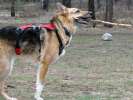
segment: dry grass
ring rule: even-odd
[[[43,96],[45,95],[46,100],[131,100],[133,97],[133,76],[132,78],[133,72],[133,66],[132,62],[133,56],[133,34],[128,34],[124,33],[126,34],[114,34],[113,37],[113,41],[103,41],[100,39],[101,35],[79,35],[74,37],[72,45],[67,50],[67,51],[66,55],[55,64],[54,64],[49,67],[49,71],[46,80],[47,80],[43,94]],[[35,76],[36,68],[33,64],[26,62],[22,60],[17,60],[13,74],[9,80],[9,83],[17,87],[14,89],[8,89],[9,93],[19,98],[19,100],[33,100],[35,80]]]
[[[45,95],[45,100],[132,100],[133,96],[133,66],[132,62],[133,56],[133,38],[132,29],[128,29],[116,27],[111,29],[107,29],[100,26],[94,29],[86,27],[77,31],[79,35],[75,35],[72,45],[67,50],[66,55],[55,64],[54,64],[49,67],[49,70],[46,81],[47,80],[44,91],[43,96]],[[24,57],[20,60],[18,59],[15,64],[15,67],[12,76],[8,79],[9,83],[8,84],[15,86],[15,89],[8,89],[9,94],[18,97],[19,100],[33,100],[33,96],[35,91],[34,86],[35,88],[35,82],[36,64],[24,61],[24,59],[29,60],[28,57]],[[50,17],[54,13],[46,13],[46,15],[35,18],[31,18],[29,19],[25,18],[19,19],[22,21],[16,22],[14,18],[6,17],[0,17],[0,27],[10,25],[28,23],[32,22],[36,23],[47,22]],[[101,40],[101,34],[106,33],[104,32],[109,32],[113,33],[113,41],[106,42]],[[125,19],[128,15],[122,18],[120,14],[120,18],[117,18],[118,22],[123,22],[125,23],[130,21],[127,18],[126,22]],[[132,21],[132,17],[128,17]]]

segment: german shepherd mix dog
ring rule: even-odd
[[[5,93],[4,88],[4,81],[6,78],[11,72],[16,54],[19,55],[21,54],[19,53],[26,54],[24,51],[26,50],[30,51],[30,53],[28,52],[30,55],[32,50],[33,53],[36,53],[38,59],[39,56],[39,65],[37,73],[36,87],[36,91],[35,96],[34,96],[36,100],[43,100],[43,98],[41,98],[41,94],[43,90],[44,84],[43,86],[44,81],[48,68],[49,65],[54,62],[61,56],[65,54],[65,49],[69,44],[72,38],[72,34],[74,34],[76,30],[75,23],[75,21],[81,20],[83,18],[84,20],[87,16],[88,18],[88,11],[81,11],[80,9],[74,8],[67,8],[61,4],[59,3],[57,3],[57,13],[52,19],[50,22],[50,24],[41,24],[37,26],[33,26],[26,28],[28,29],[22,30],[21,28],[15,27],[6,27],[1,29],[0,32],[0,80],[0,92],[3,97],[7,100],[18,100],[15,98],[10,97]],[[15,54],[14,49],[15,47],[16,52]]]

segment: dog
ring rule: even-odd
[[[36,54],[36,58],[38,58],[39,66],[37,71],[36,86],[36,91],[34,97],[37,100],[44,100],[41,96],[44,86],[43,84],[45,83],[44,81],[48,70],[48,66],[52,63],[56,61],[62,56],[65,54],[65,50],[69,45],[71,41],[72,37],[72,36],[76,31],[75,21],[76,22],[78,22],[78,20],[85,19],[88,17],[88,11],[83,11],[79,9],[75,8],[68,8],[61,4],[62,3],[57,3],[57,11],[55,16],[51,19],[50,23],[46,24],[33,25],[27,25],[19,27],[14,26],[10,26],[0,29],[0,78],[0,94],[7,100],[16,100],[18,99],[9,96],[5,93],[4,86],[4,82],[5,80],[11,73],[16,55],[20,55],[21,56],[25,54],[30,54],[34,53]]]
[[[42,90],[43,92],[44,84],[44,80],[46,76],[48,70],[48,66],[52,63],[56,61],[57,59],[65,54],[65,48],[68,47],[71,41],[73,33],[74,35],[76,31],[75,21],[78,22],[78,21],[83,19],[83,20],[89,17],[90,17],[90,15],[88,11],[83,11],[77,8],[68,8],[61,4],[62,3],[57,3],[57,13],[53,18],[51,21],[55,26],[56,27],[56,31],[47,31],[47,32],[44,37],[45,37],[45,40],[43,44],[44,44],[42,48],[41,49],[40,65],[37,74],[36,87],[36,91],[35,96],[34,96],[36,100],[43,100],[43,98],[41,96]]]

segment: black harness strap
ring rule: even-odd
[[[15,48],[21,48],[20,44],[20,40],[23,33],[23,31],[19,28],[17,28],[16,31],[16,33],[18,33],[16,40],[16,43]]]
[[[58,31],[58,29],[55,29],[55,32],[58,39],[60,45],[59,46],[59,55],[60,55],[65,47],[65,46],[66,45],[70,42],[68,40],[68,42],[64,45]],[[64,30],[66,36],[67,35],[69,37],[71,37],[72,33],[69,31],[68,30],[68,29],[64,27],[61,21],[57,18],[54,18],[51,20],[52,24],[55,20],[56,22],[58,21],[59,22],[61,26]],[[57,23],[57,24],[58,24],[59,23]]]
[[[68,37],[71,37],[71,33],[67,30],[68,29],[64,27],[65,33]]]
[[[65,27],[63,25],[61,21],[57,18],[56,20],[60,23],[62,28],[64,29],[65,33],[68,37],[71,37],[72,33]]]
[[[55,32],[58,39],[60,45],[59,46],[59,55],[60,55],[65,47],[63,44],[63,43],[60,36],[59,37],[59,33],[57,29],[55,29]]]

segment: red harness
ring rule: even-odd
[[[44,23],[39,25],[41,26],[39,27],[44,28],[48,30],[52,30],[51,31],[56,29],[56,26],[52,23]]]
[[[39,28],[46,29],[52,31],[56,29],[56,26],[52,23],[43,23],[39,25],[41,27]],[[28,24],[20,26],[19,25],[19,29],[21,29],[23,31],[29,29],[27,28],[32,28],[33,26],[33,24]],[[22,51],[21,48],[15,48],[15,51],[17,55],[20,55]]]
[[[56,28],[56,26],[52,23],[43,23],[39,25],[41,27],[39,28],[44,28],[48,30],[55,30]],[[33,24],[25,24],[27,25],[23,25],[19,27],[21,30],[25,30],[31,27],[33,27]]]
[[[23,25],[19,27],[21,30],[25,30],[33,26],[32,24],[25,24],[27,25]]]

